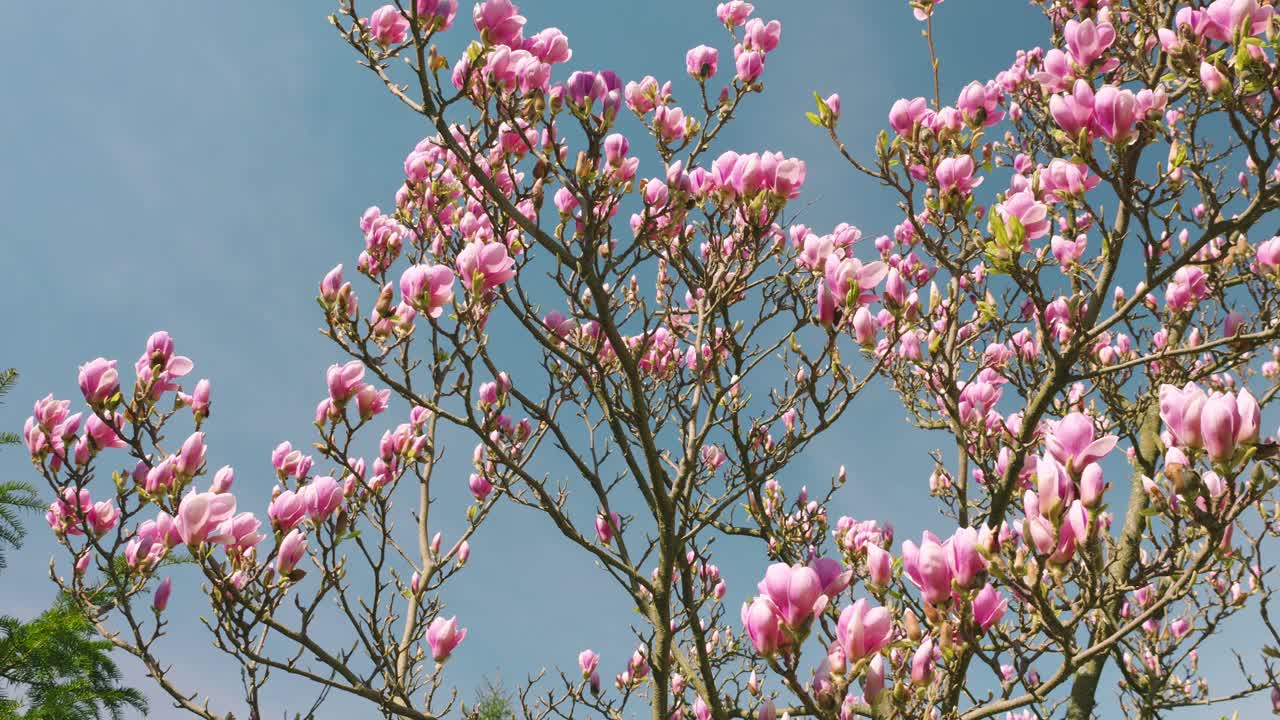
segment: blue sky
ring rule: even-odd
[[[6,270],[0,296],[7,310],[2,366],[17,366],[23,379],[0,414],[0,427],[16,430],[43,393],[75,398],[75,367],[99,354],[131,364],[151,331],[166,328],[213,386],[214,416],[208,428],[212,465],[233,464],[242,503],[262,512],[272,483],[268,452],[282,439],[309,444],[311,411],[324,392],[323,370],[340,356],[317,332],[316,282],[337,261],[351,266],[363,243],[355,222],[368,205],[388,206],[399,181],[401,160],[426,129],[382,90],[331,31],[326,2],[118,4],[77,9],[37,1],[6,6],[9,33],[0,50],[7,72],[0,193],[9,209],[0,216]],[[842,135],[855,151],[868,150],[894,98],[930,94],[924,43],[904,1],[776,2],[758,1],[759,14],[783,19],[783,44],[769,59],[764,98],[753,98],[722,142],[722,149],[779,149],[808,161],[805,223],[823,230],[847,220],[875,237],[896,222],[892,196],[854,174],[803,116],[813,90],[842,94]],[[450,586],[449,607],[472,632],[447,671],[464,689],[499,673],[509,687],[544,666],[570,667],[583,646],[602,651],[606,679],[619,670],[633,644],[625,628],[631,616],[618,593],[588,561],[549,531],[537,516],[507,508],[475,543],[471,568]],[[820,482],[845,463],[852,479],[831,513],[892,520],[901,539],[946,526],[926,501],[927,450],[942,441],[911,432],[890,393],[878,387],[792,470],[787,486]],[[684,50],[705,41],[731,56],[709,2],[608,3],[566,0],[522,3],[531,30],[555,24],[568,34],[575,54],[568,69],[614,69],[628,81],[649,74],[682,82]],[[972,78],[986,79],[1009,64],[1022,38],[1044,39],[1044,21],[1019,0],[952,0],[941,8],[938,35],[945,101]],[[199,688],[236,711],[237,678],[191,621],[166,643],[178,683]],[[43,580],[54,545],[37,517],[27,544],[0,581],[0,609],[25,616],[48,604],[53,586]],[[722,559],[735,608],[763,572],[763,559],[746,556]],[[156,699],[152,718],[178,717],[130,661],[121,658],[130,679]],[[22,450],[0,453],[0,478],[32,479]],[[206,612],[197,588],[179,579],[171,609]],[[268,691],[272,709],[303,709],[284,682]],[[465,10],[445,47],[474,36]],[[320,717],[361,707],[338,697]],[[461,509],[465,476],[458,462],[454,492]],[[642,159],[641,174],[653,171],[651,158]]]

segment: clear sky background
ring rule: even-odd
[[[0,116],[1,277],[0,366],[16,366],[23,378],[0,412],[0,428],[17,431],[39,395],[77,398],[76,366],[101,354],[130,367],[151,331],[165,328],[213,385],[214,416],[207,426],[211,466],[234,465],[241,504],[263,515],[273,480],[268,453],[281,440],[310,444],[312,409],[324,392],[323,369],[341,357],[317,332],[316,282],[336,262],[352,265],[363,243],[356,220],[368,205],[390,206],[406,152],[428,131],[385,92],[326,23],[327,1],[241,2],[228,3],[6,4],[5,111]],[[804,117],[814,90],[843,97],[842,135],[854,151],[867,154],[894,98],[930,94],[922,27],[899,0],[760,1],[757,14],[783,20],[782,46],[768,58],[765,96],[752,98],[719,147],[745,151],[778,149],[808,161],[804,222],[824,232],[842,220],[858,225],[871,237],[889,231],[897,216],[890,193],[856,176]],[[470,569],[449,585],[448,604],[471,633],[446,670],[466,693],[484,677],[500,677],[509,688],[541,667],[573,668],[577,651],[590,645],[603,653],[602,674],[609,683],[634,645],[626,628],[632,617],[619,591],[536,515],[505,507],[474,543]],[[927,500],[928,450],[943,442],[910,430],[892,395],[878,386],[782,479],[793,494],[802,483],[821,483],[845,463],[852,480],[830,512],[892,521],[901,540],[947,525]],[[678,97],[689,93],[683,60],[685,49],[704,42],[720,47],[723,74],[732,54],[709,1],[669,0],[639,3],[546,0],[521,3],[531,31],[556,25],[568,34],[575,55],[566,70],[610,68],[632,81],[646,74],[676,80]],[[1016,49],[1042,43],[1048,32],[1040,13],[1019,0],[951,0],[940,9],[937,36],[946,102],[970,79],[986,79],[1010,63]],[[236,676],[194,621],[176,623],[164,650],[178,684],[198,688],[241,716]],[[45,578],[54,544],[41,519],[32,516],[27,544],[0,579],[0,611],[27,616],[48,605],[54,588]],[[718,558],[728,577],[731,618],[765,569],[759,553]],[[129,658],[120,657],[128,679],[155,699],[151,718],[180,717]],[[269,685],[268,717],[306,708],[295,684]],[[179,579],[169,613],[207,613],[198,588]],[[22,449],[0,453],[0,478],[35,479]],[[450,57],[474,35],[467,1],[445,45]],[[335,696],[320,717],[369,716],[362,704]],[[464,505],[465,468],[457,464],[453,504],[443,513],[456,519]],[[642,155],[641,176],[655,172],[653,158]]]

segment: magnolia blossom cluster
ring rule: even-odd
[[[116,362],[99,357],[79,370],[87,413],[51,396],[38,400],[22,435],[56,496],[46,520],[72,557],[81,598],[152,591],[150,607],[163,614],[174,589],[167,562],[189,554],[210,587],[218,645],[242,659],[251,698],[259,669],[322,678],[300,656],[324,668],[327,686],[373,702],[385,715],[437,718],[451,707],[444,666],[469,634],[445,609],[444,583],[470,559],[470,539],[499,501],[531,508],[615,580],[636,611],[637,648],[606,672],[598,653],[583,649],[562,690],[521,693],[540,715],[622,717],[649,701],[655,717],[976,718],[1095,717],[1100,679],[1114,672],[1134,717],[1217,701],[1198,669],[1199,644],[1234,614],[1271,597],[1262,541],[1280,531],[1274,499],[1275,444],[1260,428],[1279,373],[1280,239],[1257,236],[1280,199],[1268,139],[1277,128],[1274,2],[1199,0],[1164,10],[1113,0],[1044,3],[1054,36],[944,104],[933,34],[941,0],[912,0],[935,74],[934,95],[894,101],[869,163],[839,137],[841,96],[816,94],[811,119],[855,168],[897,194],[898,224],[870,240],[848,222],[823,230],[790,221],[810,167],[785,152],[721,148],[718,140],[780,47],[781,25],[740,0],[715,7],[729,44],[688,48],[674,81],[581,67],[562,30],[537,30],[511,0],[476,1],[469,44],[437,43],[457,18],[456,0],[412,0],[359,13],[347,2],[332,20],[369,70],[432,128],[403,158],[393,203],[364,212],[351,281],[338,264],[318,284],[327,335],[349,360],[328,367],[312,446],[281,442],[270,455],[275,478],[263,520],[236,501],[236,476],[206,444],[210,383],[180,387],[194,367],[164,332],[153,335],[125,387]],[[899,541],[889,523],[828,515],[849,478],[841,465],[826,491],[810,477],[795,483],[795,461],[877,375],[886,377],[915,425],[945,433],[927,482],[943,517],[920,516],[921,535]],[[472,436],[470,467],[446,480],[463,499],[464,528],[449,546],[439,528],[437,423]],[[754,544],[767,559],[754,593],[739,593],[713,553],[724,536]],[[352,645],[330,651],[311,629],[322,606],[352,628]],[[358,434],[395,413],[393,394],[409,409],[358,457]],[[133,468],[104,483],[95,464],[126,453]],[[1262,692],[1277,675],[1266,659],[1238,695]],[[260,659],[273,643],[294,644],[291,660]],[[272,644],[251,638],[258,626],[271,629]]]
[[[80,367],[79,385],[89,409],[83,435],[77,435],[84,414],[69,415],[71,400],[39,399],[23,433],[33,462],[53,480],[67,478],[45,519],[63,543],[74,549],[76,575],[85,575],[92,559],[93,545],[72,542],[78,537],[100,539],[114,532],[129,570],[141,582],[157,573],[173,548],[182,547],[203,564],[215,583],[244,592],[271,593],[274,583],[283,589],[302,578],[302,561],[308,557],[308,535],[336,523],[346,526],[348,516],[400,470],[398,465],[419,455],[425,440],[419,433],[426,419],[423,408],[416,408],[411,422],[383,435],[381,456],[374,462],[372,479],[365,483],[363,459],[350,460],[344,478],[310,475],[314,459],[283,442],[272,452],[271,461],[279,480],[266,513],[269,527],[252,512],[240,510],[232,490],[236,472],[227,465],[213,473],[207,489],[196,487],[198,478],[210,472],[204,431],[193,431],[172,454],[141,454],[149,417],[169,393],[177,410],[188,409],[198,427],[210,414],[209,381],[201,379],[189,395],[176,382],[194,367],[190,359],[176,354],[169,333],[157,332],[150,337],[135,367],[138,376],[131,389],[121,387],[116,362],[98,358]],[[390,393],[363,382],[365,367],[359,362],[331,366],[326,374],[329,394],[317,409],[317,425],[340,421],[348,403],[354,401],[363,422],[386,410]],[[109,498],[95,501],[86,480],[100,451],[123,450],[138,458],[131,474],[118,476],[115,486],[98,486]],[[444,661],[467,631],[434,624],[427,637],[438,660]],[[164,577],[155,592],[153,607],[163,612],[172,589],[172,578]],[[129,529],[120,524],[121,515],[136,516],[149,509],[155,514]],[[268,556],[261,557],[260,544],[274,536],[275,546]],[[226,559],[214,564],[212,556],[220,547]]]

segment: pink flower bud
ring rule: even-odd
[[[175,469],[180,476],[193,477],[202,465],[205,457],[204,432],[195,432],[183,443],[175,462]]]
[[[289,532],[281,542],[279,548],[276,565],[276,570],[279,575],[284,576],[291,574],[306,552],[306,537],[301,530],[295,528]]]
[[[1213,460],[1221,461],[1229,459],[1234,454],[1236,443],[1236,432],[1240,422],[1237,406],[1233,397],[1228,394],[1219,394],[1207,399],[1201,417],[1200,427],[1206,451]]]
[[[615,530],[620,530],[620,516],[615,511],[607,517],[602,513],[598,513],[595,520],[595,528],[597,536],[602,545],[610,545]]]
[[[866,544],[866,557],[868,578],[875,587],[882,589],[887,588],[892,579],[892,555],[877,544]]]
[[[975,620],[984,633],[1003,618],[1009,602],[988,582],[973,600],[973,611]]]
[[[156,612],[162,612],[166,609],[170,596],[172,588],[172,581],[171,577],[164,577],[160,582],[153,596],[153,607]]]
[[[744,603],[742,609],[742,622],[756,651],[763,656],[768,657],[776,653],[786,641],[786,637],[779,625],[779,619],[771,603],[764,597],[758,597],[750,603]]]
[[[1206,61],[1202,61],[1199,68],[1199,77],[1206,91],[1210,94],[1216,94],[1228,84],[1226,76],[1214,65]]]
[[[448,660],[453,651],[463,641],[468,631],[464,628],[458,629],[455,616],[447,619],[440,617],[435,618],[428,627],[426,635],[433,657],[437,663],[442,663]]]
[[[920,546],[909,540],[903,544],[904,566],[909,577],[920,590],[926,602],[936,604],[944,601],[951,596],[951,571],[947,558],[948,552],[932,533],[925,532]]]
[[[933,652],[934,646],[932,637],[927,637],[912,656],[911,667],[910,671],[912,684],[919,686],[927,685],[932,681],[934,666]]]
[[[582,677],[586,679],[596,672],[599,662],[599,656],[594,650],[586,649],[579,654],[578,659],[579,666],[582,672]]]
[[[225,466],[217,471],[211,484],[210,491],[217,494],[226,493],[230,491],[235,479],[234,470],[229,466]]]
[[[473,472],[468,479],[468,486],[473,496],[477,502],[482,502],[488,497],[494,486],[482,475]]]

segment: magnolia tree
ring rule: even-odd
[[[237,505],[231,472],[205,447],[210,384],[181,385],[193,366],[163,331],[151,336],[126,385],[114,360],[94,359],[79,371],[86,409],[47,396],[24,428],[33,461],[58,496],[47,517],[70,562],[52,575],[182,708],[207,719],[231,716],[170,679],[156,641],[167,633],[170,563],[185,559],[202,572],[211,641],[241,669],[248,715],[258,718],[269,678],[287,675],[366,700],[382,716],[424,719],[471,712],[457,702],[446,661],[493,639],[450,603],[449,585],[499,502],[530,507],[609,575],[639,617],[634,655],[602,658],[590,649],[519,692],[525,717],[777,718],[1091,718],[1117,694],[1125,716],[1147,718],[1267,692],[1280,707],[1268,552],[1279,532],[1276,442],[1260,430],[1260,414],[1280,391],[1280,238],[1271,238],[1280,197],[1280,87],[1273,7],[1265,0],[1040,0],[1052,33],[991,79],[969,83],[951,105],[940,98],[931,1],[914,2],[934,68],[931,96],[896,101],[875,143],[840,139],[840,98],[819,96],[810,119],[854,169],[882,183],[901,209],[901,223],[873,241],[847,223],[824,232],[788,220],[805,180],[805,162],[774,152],[725,150],[716,139],[762,82],[782,29],[741,0],[718,5],[721,45],[691,48],[678,82],[561,69],[573,56],[568,38],[554,27],[533,33],[510,0],[484,0],[463,29],[454,0],[399,1],[368,13],[346,0],[330,21],[368,69],[432,132],[408,154],[393,209],[366,211],[354,274],[339,265],[319,283],[325,333],[351,361],[329,368],[312,455],[283,442],[271,457],[278,484],[264,516]],[[803,491],[787,466],[846,413],[864,387],[889,382],[917,426],[941,433],[929,487],[954,531],[900,541],[883,521],[827,515],[844,470],[823,491]],[[1211,687],[1199,672],[1198,653],[1238,613],[1252,645],[1236,648],[1234,682]],[[441,477],[436,431],[449,425],[475,436],[471,477]],[[442,539],[436,491],[465,482],[472,496],[463,533]],[[758,577],[722,578],[714,549],[728,539],[756,547]],[[470,34],[464,53],[448,58],[433,44],[447,33]],[[381,432],[375,457],[359,457],[354,447]]]

